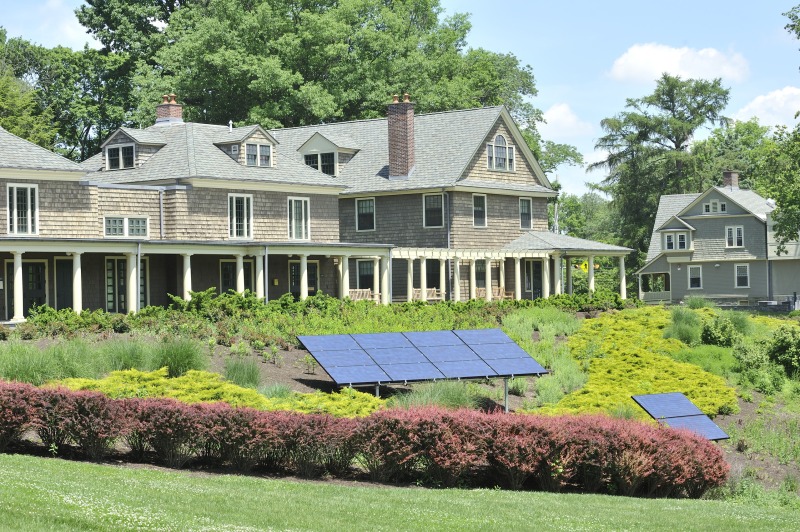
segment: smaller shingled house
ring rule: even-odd
[[[651,302],[679,302],[688,296],[697,295],[728,304],[754,305],[760,302],[794,301],[800,288],[800,257],[796,243],[787,247],[787,253],[778,255],[772,232],[771,212],[775,204],[753,191],[739,188],[738,172],[724,172],[723,186],[710,188],[702,193],[661,196],[645,265],[638,271],[640,299]]]

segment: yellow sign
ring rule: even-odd
[[[588,261],[584,261],[580,266],[581,270],[584,272],[588,272],[589,268],[589,266]]]

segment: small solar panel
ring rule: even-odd
[[[530,358],[529,354],[515,343],[504,343],[500,344],[480,344],[470,345],[472,350],[485,360],[499,359],[504,358]]]
[[[424,363],[406,364],[393,364],[383,365],[382,368],[389,376],[392,381],[406,381],[429,380],[444,379],[445,377],[434,365],[429,362]]]
[[[420,347],[420,351],[432,362],[463,361],[476,360],[480,360],[477,354],[465,345],[451,345],[449,346]]]
[[[318,336],[298,336],[298,339],[308,351],[313,353],[323,351],[357,350],[362,348],[348,335],[320,335]]]
[[[373,348],[391,348],[412,347],[412,345],[405,337],[402,333],[376,333],[372,334],[355,334],[350,336],[364,349]]]
[[[643,395],[631,396],[635,401],[655,419],[669,418],[682,416],[699,415],[703,415],[702,411],[680,392],[675,392],[671,393],[666,393]]]
[[[463,345],[464,343],[459,337],[455,335],[453,331],[425,331],[423,332],[407,332],[403,335],[417,347],[439,346],[458,345]]]
[[[442,373],[446,378],[470,378],[493,377],[497,375],[486,363],[479,359],[468,361],[454,361],[436,362],[435,365]]]
[[[549,373],[539,363],[529,356],[527,358],[499,359],[487,360],[486,363],[500,376],[528,375],[533,374],[539,375]]]
[[[690,430],[710,440],[714,440],[729,439],[729,435],[726,433],[706,415],[699,415],[695,416],[690,416],[669,418],[662,420],[666,425],[672,428],[682,428]]]
[[[406,348],[370,349],[366,349],[367,354],[379,365],[392,364],[425,363],[430,361],[417,349],[412,347]]]
[[[358,384],[370,384],[390,382],[390,378],[386,374],[381,368],[375,365],[367,366],[347,366],[325,367],[326,371],[337,384],[351,385]]]
[[[454,331],[455,334],[467,344],[471,345],[480,344],[486,344],[509,343],[514,342],[500,329],[463,330]]]
[[[321,366],[326,367],[358,366],[375,365],[374,360],[365,352],[361,350],[352,350],[350,351],[326,351],[315,353],[313,356]]]

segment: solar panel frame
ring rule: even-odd
[[[444,330],[440,331],[430,331],[408,332],[402,334],[417,348],[422,347],[444,346],[455,345],[464,345],[464,342],[450,330]]]
[[[489,329],[459,330],[453,330],[454,334],[460,338],[464,343],[469,345],[486,344],[494,344],[511,343],[513,342],[500,328],[493,328]]]
[[[527,358],[511,358],[484,360],[500,377],[522,375],[540,375],[550,373],[529,355]]]
[[[410,341],[401,333],[367,333],[363,334],[356,334],[350,335],[357,344],[363,349],[395,348],[408,347],[413,347]]]
[[[490,366],[480,359],[469,361],[442,361],[433,363],[446,378],[464,379],[479,378],[491,378],[497,376]]]
[[[305,335],[296,337],[309,352],[316,351],[333,351],[356,350],[362,349],[357,342],[348,335]]]
[[[683,394],[679,392],[639,395],[632,396],[633,400],[637,402],[643,409],[655,419],[659,419],[697,415],[703,415],[703,412],[695,405]]]
[[[659,420],[671,428],[678,429],[687,429],[708,439],[713,441],[727,439],[731,437],[707,416],[703,413],[702,415],[667,418]]]
[[[381,367],[393,382],[409,382],[414,381],[437,380],[445,379],[445,376],[429,361],[424,363],[400,364],[386,364]]]
[[[324,368],[325,370],[337,384],[344,385],[366,385],[387,383],[391,381],[388,376],[378,365],[370,365],[368,366],[337,366]]]

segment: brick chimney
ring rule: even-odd
[[[177,103],[175,93],[170,93],[172,94],[162,96],[162,102],[157,106],[156,113],[156,124],[161,124],[166,125],[179,123],[183,123],[182,116],[182,105]]]
[[[389,179],[407,178],[413,170],[415,165],[414,146],[414,103],[410,101],[408,93],[403,95],[403,99],[401,103],[397,95],[393,95],[393,101],[388,107],[388,136],[389,158]]]
[[[727,188],[734,189],[739,189],[739,175],[738,171],[723,171],[723,186]]]

